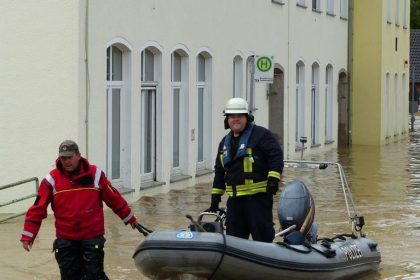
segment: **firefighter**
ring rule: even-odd
[[[279,184],[283,167],[283,153],[273,134],[267,129],[253,123],[253,117],[249,110],[247,101],[241,98],[231,98],[226,104],[224,111],[225,119],[224,118],[225,129],[230,129],[229,133],[222,139],[218,147],[218,153],[215,163],[215,173],[212,190],[211,205],[207,212],[218,212],[221,196],[226,192],[228,196],[227,204],[226,231],[228,235],[248,239],[250,234],[253,240],[267,242],[272,242],[275,235],[272,210],[273,204],[273,197],[279,189]]]
[[[56,167],[41,181],[34,204],[27,211],[21,238],[22,246],[26,251],[30,251],[41,225],[42,220],[47,217],[47,208],[50,203],[55,217],[56,239],[53,244],[53,248],[60,271],[62,280],[97,280],[108,279],[104,271],[104,221],[103,202],[115,212],[123,221],[126,225],[130,224],[134,229],[138,223],[135,216],[125,200],[113,186],[102,171],[82,157],[77,144],[71,140],[66,140],[59,145],[59,156],[56,162]]]

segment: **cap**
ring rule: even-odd
[[[71,140],[66,140],[62,142],[59,147],[59,156],[71,156],[76,153],[79,153],[79,149],[77,143]]]

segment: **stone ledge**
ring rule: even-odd
[[[196,171],[196,173],[195,177],[199,177],[209,174],[213,173],[213,170],[207,169],[204,169]]]
[[[186,175],[180,174],[182,175],[179,175],[171,177],[170,182],[171,183],[187,180],[193,177],[190,175]]]
[[[165,182],[154,181],[151,181],[147,182],[141,183],[140,190],[144,190],[154,188],[160,186],[165,185]]]

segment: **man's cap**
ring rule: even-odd
[[[62,142],[59,147],[59,156],[71,156],[74,154],[75,154],[79,153],[79,149],[77,143],[71,140],[66,140]]]

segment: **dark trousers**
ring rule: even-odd
[[[57,239],[54,242],[53,247],[56,259],[60,270],[61,280],[109,280],[104,271],[104,247],[105,239],[102,235],[92,239],[76,241],[75,240]]]
[[[272,209],[273,205],[273,194],[259,193],[258,194],[247,196],[233,197],[229,197],[227,203],[226,234],[246,239],[248,239],[250,234],[251,234],[253,240],[265,242],[272,242],[275,234]]]

